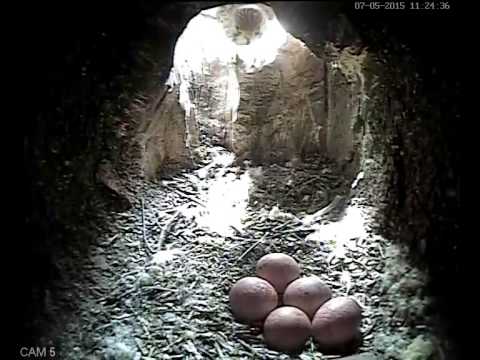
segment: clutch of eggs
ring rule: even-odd
[[[263,337],[268,347],[274,350],[290,353],[297,352],[303,348],[312,335],[320,351],[327,354],[347,354],[355,350],[361,342],[360,324],[362,317],[361,308],[356,301],[349,297],[341,297],[333,298],[330,288],[317,276],[300,277],[300,266],[292,257],[281,253],[272,253],[262,257],[256,264],[256,276],[246,277],[236,282],[230,291],[229,298],[232,312],[235,319],[239,322],[246,324],[263,327]]]

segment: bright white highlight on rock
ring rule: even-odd
[[[356,249],[356,239],[361,239],[367,237],[367,219],[368,215],[364,211],[364,210],[354,205],[351,205],[346,209],[343,217],[338,221],[322,224],[318,226],[316,231],[306,237],[305,241],[313,241],[322,242],[330,245],[332,249],[331,257],[338,258],[345,258],[347,249],[354,250]]]
[[[195,221],[200,226],[215,232],[223,236],[233,235],[236,229],[240,230],[244,227],[243,221],[247,216],[247,209],[249,198],[249,190],[252,185],[252,181],[248,171],[237,177],[237,175],[232,173],[225,173],[226,169],[223,168],[215,174],[215,178],[209,181],[212,182],[202,200],[206,207],[197,207],[198,212],[195,217]],[[218,153],[214,161],[215,163],[225,165],[233,162],[233,154],[227,153]]]

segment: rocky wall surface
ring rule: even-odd
[[[249,73],[239,70],[240,101],[238,109],[238,116],[232,127],[232,148],[240,159],[249,159],[259,162],[290,161],[296,159],[300,160],[306,155],[312,153],[324,153],[326,145],[325,81],[324,64],[322,60],[317,58],[303,43],[289,35],[286,44],[281,48],[274,62],[263,67],[259,72]]]
[[[190,102],[193,106],[187,115],[187,120],[190,135],[188,143],[193,148],[198,146],[201,138],[208,139],[208,142],[216,145],[229,146],[229,129],[231,128],[233,105],[236,101],[235,97],[238,96],[238,83],[235,69],[232,64],[222,63],[218,60],[210,62],[202,61],[202,73],[192,73],[188,80],[189,82],[188,96]]]
[[[461,153],[458,122],[462,116],[459,106],[461,95],[461,82],[449,70],[457,61],[450,52],[436,57],[431,49],[440,49],[432,45],[429,54],[423,49],[407,46],[405,42],[388,40],[378,33],[369,35],[372,50],[364,65],[368,100],[364,115],[367,132],[363,153],[368,162],[365,166],[365,194],[369,193],[367,186],[376,182],[384,184],[384,192],[366,195],[371,199],[378,199],[383,202],[383,220],[379,223],[384,232],[409,248],[409,260],[419,267],[427,270],[430,276],[429,291],[436,300],[438,311],[444,321],[436,330],[448,332],[449,346],[462,343],[462,300],[456,295],[462,292],[465,271],[464,261],[466,242],[460,234],[461,183],[459,167]],[[463,346],[457,346],[452,352],[462,353]],[[373,51],[375,42],[378,48]],[[416,43],[410,39],[410,45]]]
[[[139,130],[141,134],[142,154],[142,166],[146,176],[150,178],[160,175],[160,172],[169,169],[175,169],[187,167],[192,164],[192,157],[187,142],[187,130],[185,112],[178,101],[179,93],[178,87],[166,91],[160,103],[151,111],[143,115],[148,118],[143,123],[144,129]]]
[[[326,151],[329,158],[336,161],[350,176],[354,176],[359,169],[362,156],[362,146],[364,139],[365,129],[362,117],[362,112],[366,105],[367,101],[365,85],[363,63],[368,53],[353,47],[347,47],[343,49],[338,49],[331,43],[326,43],[327,71],[327,104]]]

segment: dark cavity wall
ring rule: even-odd
[[[21,303],[19,317],[21,344],[28,344],[34,327],[31,321],[43,308],[44,293],[43,284],[54,277],[61,276],[61,269],[56,268],[53,260],[55,252],[79,249],[87,252],[89,238],[85,234],[79,234],[75,226],[90,219],[89,206],[95,200],[107,200],[117,207],[124,199],[115,192],[115,186],[98,181],[101,165],[106,159],[109,169],[114,169],[129,145],[128,139],[135,133],[137,125],[126,111],[138,92],[159,88],[169,74],[175,41],[194,9],[157,2],[140,1],[132,2],[55,1],[28,5],[28,10],[35,18],[27,27],[31,57],[26,71],[30,78],[30,108],[34,110],[34,115],[26,121],[24,131],[24,158],[25,230],[21,246],[25,249],[24,260],[27,265],[19,281],[22,287],[19,296]]]

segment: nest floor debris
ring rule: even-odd
[[[428,302],[420,292],[425,279],[401,260],[401,251],[373,230],[370,223],[375,208],[349,198],[348,184],[328,162],[317,160],[298,167],[275,165],[259,167],[233,165],[233,155],[220,148],[208,148],[208,157],[202,166],[161,180],[141,184],[141,196],[131,209],[121,213],[109,212],[98,203],[98,218],[94,231],[97,235],[82,263],[81,271],[67,257],[58,259],[62,277],[49,288],[50,300],[47,307],[53,320],[45,336],[56,344],[63,359],[288,359],[293,357],[266,349],[259,332],[233,320],[228,303],[228,293],[233,283],[242,277],[254,274],[256,260],[269,252],[284,252],[294,257],[302,266],[302,275],[318,275],[330,286],[335,296],[346,295],[354,296],[365,310],[362,328],[364,340],[360,350],[380,354],[382,359],[399,359],[403,350],[419,336],[429,333],[425,312]],[[345,220],[345,211],[349,207],[364,215],[363,233],[350,232],[344,236],[331,235],[328,228]],[[305,359],[329,359],[337,356],[322,356],[310,340],[303,353],[292,358]],[[211,209],[219,199],[212,198],[212,192],[222,194],[224,205],[240,208],[231,213],[220,214]],[[248,183],[248,199],[244,199],[230,187],[235,181]],[[211,217],[221,226],[219,231],[213,229],[202,218]],[[241,221],[229,217],[242,215]]]

